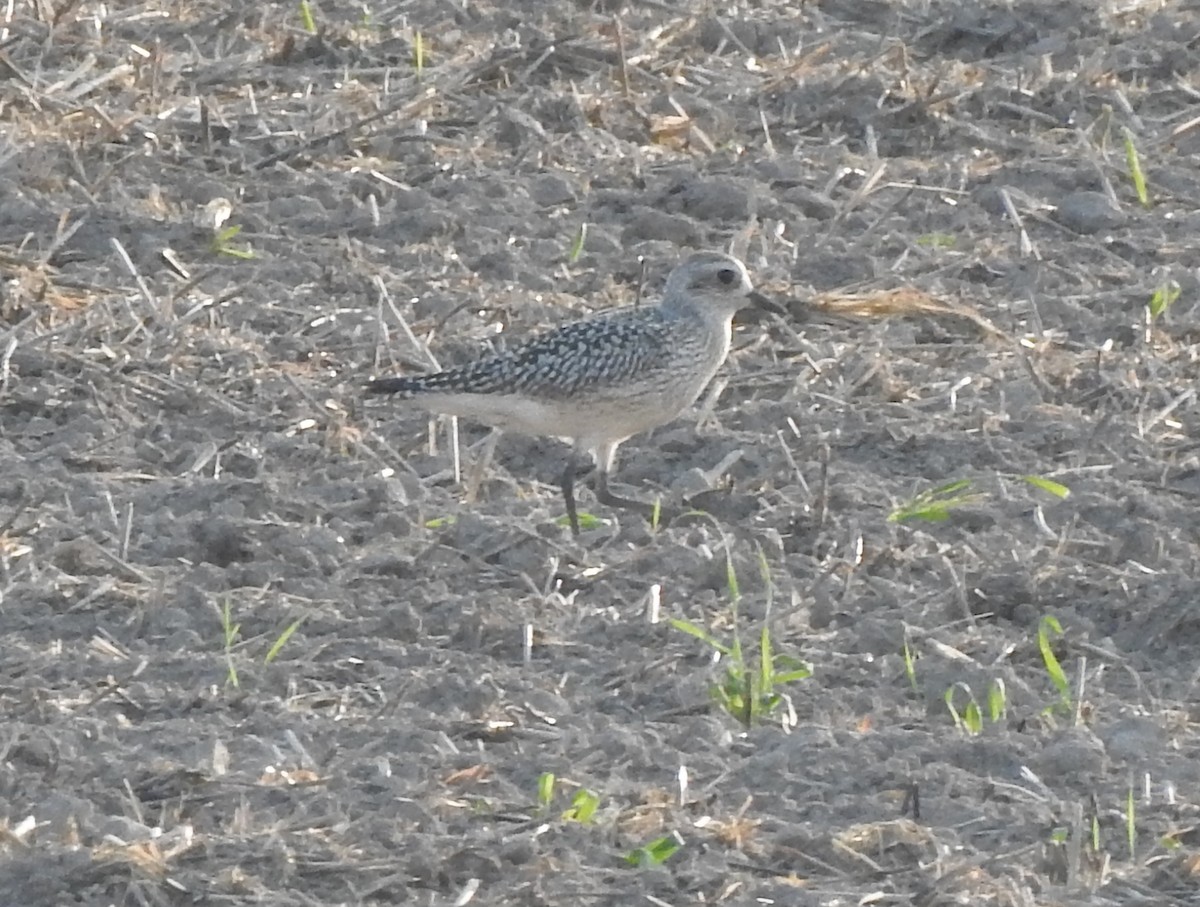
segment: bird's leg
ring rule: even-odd
[[[631,510],[644,516],[657,527],[664,525],[679,514],[675,508],[664,505],[661,501],[653,503],[640,500],[627,498],[615,494],[608,488],[608,479],[615,457],[618,442],[607,445],[601,445],[596,451],[597,472],[594,484],[596,497],[599,502],[607,506]]]
[[[602,443],[595,448],[595,458],[597,469],[594,485],[597,501],[607,506],[632,510],[651,518],[654,511],[654,506],[645,502],[621,497],[612,493],[608,487],[608,476],[613,466],[617,449],[620,444],[620,440]]]
[[[589,474],[595,467],[591,461],[581,463],[578,452],[572,452],[561,478],[561,488],[573,536],[579,536],[580,530],[574,493],[574,487],[576,480]]]

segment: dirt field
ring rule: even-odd
[[[1200,2],[611,2],[427,0],[381,5],[317,1],[308,31],[300,4],[17,2],[0,36],[0,905],[379,904],[1192,905],[1200,898],[1200,548],[1195,239],[1200,230]],[[625,445],[615,480],[623,492],[707,510],[660,526],[580,497],[594,524],[573,540],[555,483],[568,448],[554,439],[504,437],[486,463],[487,429],[462,422],[458,481],[450,424],[362,394],[367,377],[462,361],[493,344],[657,291],[668,268],[694,248],[732,248],[792,318],[745,317],[718,391],[699,411]],[[712,700],[726,663],[669,619],[687,619],[727,644],[737,626],[752,667],[766,626],[772,651],[812,664],[749,729]]]

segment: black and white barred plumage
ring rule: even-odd
[[[525,341],[510,350],[433,374],[372,380],[369,389],[376,393],[396,393],[409,397],[426,394],[524,395],[555,400],[570,399],[604,387],[620,386],[635,380],[651,380],[653,375],[669,367],[670,356],[663,353],[692,333],[685,321],[692,316],[664,312],[659,306],[644,308],[625,308],[568,324]]]

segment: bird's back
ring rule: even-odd
[[[642,383],[658,383],[696,359],[707,339],[703,324],[662,311],[659,307],[621,309],[576,322],[532,338],[507,351],[429,375],[381,379],[372,384],[373,389],[410,396],[440,394],[519,395],[551,401],[569,400]]]

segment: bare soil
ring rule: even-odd
[[[1200,872],[1199,581],[1196,235],[1200,234],[1200,3],[1179,2],[549,2],[315,3],[310,34],[297,3],[18,3],[0,30],[0,904],[597,904],[1194,905]],[[361,394],[367,376],[460,361],[496,343],[656,291],[666,270],[695,248],[733,248],[791,319],[745,318],[717,394],[696,413],[625,445],[616,479],[629,494],[695,502],[709,512],[661,526],[581,500],[596,524],[573,540],[555,484],[567,449],[557,440],[504,437],[486,462],[487,430],[460,424],[458,478],[449,424]],[[725,664],[668,620],[681,617],[755,650],[765,625],[774,652],[808,660],[815,672],[749,730],[711,701]],[[888,520],[918,494],[970,479],[943,519]],[[683,845],[660,864],[634,869],[627,855],[665,837]],[[1066,677],[1060,694],[1037,642],[1046,616],[1062,625],[1046,637]],[[591,822],[562,816],[582,788],[599,797]],[[1136,146],[1149,197],[1139,202],[1126,145]],[[538,803],[543,774],[558,778],[551,803]]]

